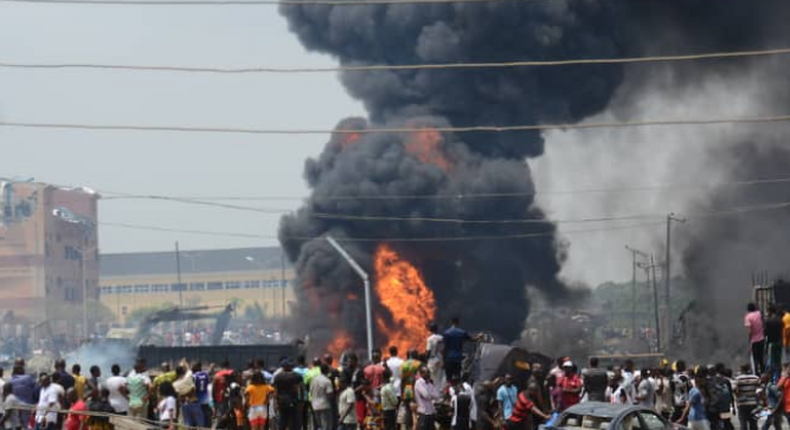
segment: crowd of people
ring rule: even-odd
[[[517,371],[489,380],[472,381],[463,366],[465,342],[480,339],[461,329],[456,318],[444,332],[434,325],[424,347],[407,351],[404,357],[396,347],[372,351],[371,359],[363,361],[355,352],[347,351],[337,358],[327,353],[308,362],[304,356],[280,359],[276,364],[257,359],[242,369],[234,369],[226,362],[217,364],[183,360],[172,367],[166,362],[151,370],[141,358],[128,370],[114,364],[108,371],[92,365],[84,375],[80,364],[73,364],[68,371],[65,360],[57,360],[51,372],[27,373],[24,360],[15,360],[11,376],[4,379],[1,368],[0,430],[111,430],[115,416],[125,416],[160,428],[214,428],[236,430],[434,430],[438,427],[456,430],[536,430],[540,424],[553,424],[561,412],[583,401],[642,406],[664,416],[667,421],[686,425],[695,430],[732,430],[736,417],[741,430],[757,430],[759,418],[761,430],[782,429],[784,418],[790,419],[790,366],[781,367],[783,348],[775,349],[776,309],[770,308],[765,317],[751,304],[744,322],[752,345],[752,362],[742,365],[736,374],[722,364],[690,367],[683,361],[662,361],[659,366],[637,368],[630,359],[620,365],[602,368],[594,357],[580,370],[569,357],[521,364]],[[763,364],[757,342],[768,340],[761,346],[768,349],[768,361]],[[781,324],[780,343],[787,332]]]

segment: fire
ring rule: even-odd
[[[422,162],[436,165],[444,171],[448,171],[452,166],[443,153],[441,146],[443,139],[441,133],[434,129],[430,128],[425,128],[419,131],[411,132],[409,139],[405,145],[405,150]]]
[[[391,314],[391,323],[380,317],[376,320],[378,330],[387,337],[388,345],[396,345],[401,352],[413,348],[424,348],[423,344],[429,335],[428,324],[435,319],[436,305],[434,294],[425,284],[419,271],[412,265],[400,257],[392,248],[385,244],[380,244],[374,256],[375,268],[375,290],[382,304]]]
[[[332,355],[333,358],[339,358],[343,352],[349,349],[353,346],[353,340],[349,334],[345,331],[340,331],[335,334],[334,339],[327,346],[327,352]]]
[[[345,134],[341,137],[340,144],[341,149],[345,150],[360,140],[362,134],[354,132],[355,133],[349,133]]]

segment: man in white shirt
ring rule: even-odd
[[[386,360],[386,364],[390,371],[392,375],[393,381],[393,387],[395,391],[397,396],[400,397],[401,389],[401,367],[403,366],[404,360],[398,356],[399,352],[397,346],[390,346],[389,351],[390,357]]]
[[[435,383],[437,390],[442,391],[445,385],[444,376],[444,372],[442,371],[443,357],[442,351],[443,347],[443,336],[439,333],[439,329],[437,323],[432,323],[429,328],[432,334],[426,340],[427,364]]]
[[[117,364],[113,364],[111,370],[112,376],[106,380],[105,385],[109,392],[109,402],[115,412],[122,415],[127,415],[129,408],[129,395],[126,383],[126,378],[120,375],[120,366]]]
[[[424,367],[419,371],[419,376],[415,384],[415,398],[417,405],[418,422],[417,426],[417,430],[435,430],[435,417],[436,411],[434,402],[439,400],[441,396],[439,392],[434,385],[428,367]]]
[[[332,413],[331,406],[333,399],[334,388],[331,380],[326,376],[331,370],[325,365],[321,365],[319,374],[310,381],[309,392],[309,396],[314,414],[315,426],[316,430],[332,430]]]
[[[54,430],[57,424],[57,411],[60,407],[59,391],[57,386],[51,382],[49,374],[42,374],[40,378],[40,387],[39,400],[36,409],[35,421],[37,429],[46,430]]]

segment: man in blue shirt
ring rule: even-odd
[[[508,374],[505,377],[505,382],[497,391],[497,401],[502,412],[502,416],[505,421],[511,417],[518,396],[518,389],[513,383],[513,377]]]
[[[444,364],[447,382],[461,376],[463,356],[463,346],[466,341],[470,341],[477,340],[478,337],[472,337],[464,330],[459,327],[459,318],[453,317],[451,320],[451,327],[442,334],[444,346]]]
[[[213,415],[210,404],[210,395],[209,391],[210,379],[208,373],[202,370],[202,363],[198,361],[192,365],[193,379],[196,393],[204,419],[204,423],[206,427],[211,427],[211,418]]]

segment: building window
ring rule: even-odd
[[[241,287],[241,282],[237,281],[229,281],[225,283],[225,288],[229,290],[234,289],[240,289]]]
[[[70,288],[65,288],[65,300],[68,301],[75,301],[76,299],[76,295],[75,290],[76,289],[68,287]]]
[[[151,290],[153,293],[157,293],[168,292],[169,290],[169,285],[167,284],[152,284],[151,286]]]
[[[244,289],[256,289],[260,288],[261,282],[257,280],[252,280],[254,281],[244,281],[243,286]]]
[[[187,287],[187,283],[174,283],[170,285],[170,290],[174,292],[181,291],[186,291]]]
[[[113,292],[113,287],[109,286],[101,286],[99,292],[100,290],[100,294],[112,294]]]
[[[205,283],[201,282],[196,282],[198,283],[190,283],[189,286],[189,290],[192,291],[203,291],[207,288],[206,287]]]
[[[131,285],[120,285],[122,286],[117,286],[115,287],[117,295],[118,294],[128,294],[132,293],[133,290]]]
[[[81,253],[75,248],[71,246],[67,245],[64,247],[65,259],[70,260],[80,260],[81,258]]]
[[[221,282],[208,282],[207,285],[207,290],[213,291],[214,290],[222,290],[223,288],[223,283]]]
[[[149,293],[151,287],[147,284],[137,284],[139,285],[134,285],[133,290],[133,292],[137,294],[144,293]]]

